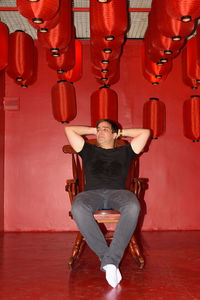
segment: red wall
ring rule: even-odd
[[[64,126],[53,119],[51,108],[51,88],[56,81],[56,73],[47,67],[44,54],[44,50],[39,47],[39,69],[37,82],[26,90],[15,85],[11,79],[6,76],[6,96],[20,96],[20,111],[7,111],[5,126],[6,133],[5,148],[5,231],[68,231],[77,229],[74,223],[68,216],[69,203],[68,196],[64,190],[65,179],[71,177],[71,166],[67,155],[62,153],[62,146],[67,142],[64,132]],[[166,133],[157,140],[152,141],[148,152],[143,154],[140,160],[140,176],[149,179],[149,186],[144,198],[147,208],[147,213],[144,219],[143,230],[194,229],[200,229],[200,212],[198,187],[200,175],[200,162],[199,157],[200,143],[194,143],[183,136],[182,113],[183,102],[191,96],[194,92],[182,83],[181,72],[181,57],[175,58],[173,69],[167,80],[157,87],[153,86],[143,78],[141,67],[141,57],[140,53],[142,41],[127,41],[121,61],[121,80],[112,87],[119,95],[119,122],[125,127],[142,127],[142,114],[143,104],[151,97],[157,97],[166,104]],[[78,114],[71,124],[90,125],[90,96],[99,86],[96,82],[90,70],[90,61],[88,41],[84,41],[83,63],[83,78],[75,84],[77,97]]]
[[[5,127],[5,114],[3,108],[3,99],[5,91],[5,75],[4,71],[0,71],[0,232],[4,230],[4,151]]]

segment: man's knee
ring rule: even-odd
[[[125,208],[124,208],[126,212],[127,213],[131,215],[137,215],[135,216],[139,215],[140,211],[140,204],[137,198],[133,193],[131,199],[127,204]]]
[[[82,201],[79,200],[82,200],[78,198],[80,197],[76,197],[73,202],[72,205],[71,211],[72,213],[73,218],[76,219],[77,216],[78,218],[80,214],[81,216],[83,212],[83,206]]]

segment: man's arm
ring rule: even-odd
[[[68,126],[66,127],[65,128],[65,133],[67,137],[69,142],[72,147],[76,152],[80,152],[82,150],[84,143],[83,135],[96,135],[96,129],[95,127],[79,126]]]
[[[139,154],[143,149],[150,135],[150,130],[148,129],[120,129],[118,133],[118,137],[120,136],[129,137],[133,138],[131,142],[130,143],[133,150],[136,154]]]

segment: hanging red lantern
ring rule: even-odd
[[[165,52],[160,50],[159,49],[152,46],[151,45],[148,49],[148,55],[150,59],[154,62],[159,63],[159,62],[161,63],[165,63],[170,61],[176,57],[180,54],[180,50],[173,51],[173,53],[169,55],[165,54]]]
[[[199,142],[200,138],[200,96],[198,95],[192,95],[191,98],[185,101],[183,107],[183,121],[184,133],[185,137],[189,138],[190,139],[194,141],[192,142]]]
[[[198,24],[196,32],[197,46],[197,63],[199,67],[200,65],[200,27]]]
[[[154,62],[159,63],[159,62],[164,63],[169,61],[176,57],[180,52],[180,50],[172,51],[174,52],[169,52],[166,54],[164,50],[156,47],[152,45],[150,38],[149,29],[147,29],[144,40],[145,48],[147,52],[150,59]]]
[[[82,76],[82,46],[80,41],[76,39],[75,40],[75,64],[73,68],[68,71],[64,74],[65,79],[69,82],[75,82],[79,80]]]
[[[165,63],[156,63],[152,61],[149,57],[146,49],[144,44],[143,42],[142,49],[142,59],[143,67],[148,73],[153,75],[157,78],[162,78],[163,75],[167,75],[171,72],[172,68],[172,60],[169,61]]]
[[[190,22],[190,21],[200,17],[200,1],[198,0],[175,0],[177,1],[171,0],[162,0],[164,6],[166,11],[171,17],[179,20],[183,22]]]
[[[59,73],[65,73],[74,67],[75,63],[75,38],[73,37],[70,42],[69,46],[65,52],[59,53],[59,56],[54,56],[50,53],[48,49],[46,49],[46,56],[47,62],[49,67],[55,70]]]
[[[186,73],[184,72],[182,72],[182,79],[184,83],[185,84],[193,89],[197,89],[199,85],[199,84],[196,80],[196,79],[188,77]]]
[[[99,76],[97,74],[95,77],[98,83],[108,86],[112,85],[118,82],[120,78],[120,69],[117,69],[115,73],[111,74],[108,76],[105,74],[100,73]]]
[[[166,114],[165,109],[165,105],[157,98],[150,98],[149,101],[144,104],[143,109],[143,127],[151,130],[151,135],[152,139],[156,139],[164,133],[165,129],[165,116]]]
[[[70,83],[65,80],[60,80],[53,86],[51,91],[52,103],[52,109],[54,118],[58,121],[64,123],[64,122],[68,123],[69,122],[75,118],[77,113],[76,102],[76,98],[75,89],[72,83]]]
[[[43,22],[43,23],[38,24],[33,22],[32,20],[28,19],[29,24],[40,32],[43,33],[45,33],[49,31],[49,30],[57,25],[59,21],[60,16],[59,14],[59,10],[56,15],[51,19]]]
[[[122,49],[121,47],[117,48],[112,48],[114,49],[103,47],[102,45],[102,48],[96,48],[94,47],[90,44],[91,57],[93,58],[93,57],[100,60],[100,61],[104,60],[108,60],[119,59],[119,58],[121,54]]]
[[[91,45],[95,48],[102,48],[100,49],[109,48],[107,49],[111,48],[112,49],[121,47],[124,42],[124,34],[119,35],[112,39],[111,37],[106,39],[106,37],[98,35],[94,35],[91,31],[90,37],[90,41]]]
[[[153,14],[150,13],[148,18],[149,22],[148,29],[148,42],[151,46],[165,52],[163,53],[170,57],[172,55],[174,51],[180,50],[185,44],[186,43],[185,39],[177,40],[173,41],[172,39],[168,37],[163,35],[158,29],[156,24],[153,19]]]
[[[38,63],[38,54],[37,49],[38,48],[34,47],[33,60],[33,68],[31,73],[29,77],[26,78],[21,81],[17,81],[15,82],[23,88],[28,88],[28,86],[33,85],[37,79]]]
[[[184,83],[192,87],[193,88],[197,88],[200,83],[200,67],[197,62],[198,58],[197,40],[196,35],[188,40],[185,48],[183,49],[182,54],[182,71],[183,79]]]
[[[181,22],[181,21],[171,17],[167,12],[165,6],[166,2],[158,0],[153,0],[152,3],[151,11],[152,17],[151,17],[156,25],[159,31],[164,35],[171,38],[173,40],[179,40],[184,38],[188,36],[195,30],[197,22],[194,20],[188,23]]]
[[[43,23],[44,21],[52,19],[55,16],[59,9],[59,0],[47,0],[33,1],[21,0],[17,0],[17,7],[20,13],[20,14],[36,23]]]
[[[10,77],[17,81],[22,81],[30,77],[33,71],[34,67],[34,42],[31,36],[22,31],[19,30],[14,32],[9,35],[9,44],[8,59],[8,63],[7,72]]]
[[[110,63],[104,64],[100,62],[97,64],[92,64],[91,67],[93,73],[98,76],[101,74],[103,74],[107,76],[111,75],[117,72],[120,67],[119,63],[119,59],[114,59],[116,60],[112,60],[108,62]]]
[[[162,75],[162,78],[158,78],[158,76],[156,79],[156,76],[151,74],[146,71],[148,70],[143,69],[143,74],[144,78],[154,86],[160,85],[159,84],[160,82],[166,80],[167,76],[168,75]]]
[[[117,124],[118,120],[118,98],[117,93],[113,90],[107,87],[103,87],[91,94],[91,103],[90,107],[91,115],[91,126],[95,127],[98,120],[103,118],[110,119],[116,122]]]
[[[91,35],[98,36],[105,38],[108,42],[108,40],[113,40],[118,36],[120,36],[126,32],[128,20],[127,11],[127,1],[123,1],[113,0],[108,3],[99,3],[99,2],[95,0],[91,0],[90,3],[90,23]]]
[[[38,31],[37,33],[38,39],[44,47],[49,48],[51,52],[56,53],[60,52],[62,50],[67,48],[71,40],[72,36],[72,30],[74,30],[72,26],[72,5],[70,0],[64,1],[66,0],[61,0],[59,17],[59,21],[55,27],[51,28],[48,32],[44,33]]]
[[[1,44],[0,53],[0,70],[3,70],[8,64],[8,35],[9,33],[8,28],[4,23],[0,22],[0,40]]]
[[[101,60],[96,57],[92,56],[94,57],[91,57],[91,61],[92,65],[93,65],[98,68],[100,69],[105,68],[107,68],[112,61],[115,61],[113,60]]]

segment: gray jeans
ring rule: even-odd
[[[137,224],[137,221],[140,210],[140,205],[136,196],[128,190],[97,189],[99,190],[91,190],[79,193],[75,198],[72,205],[72,213],[74,220],[75,220],[80,231],[85,238],[88,245],[98,256],[101,262],[101,269],[107,264],[113,264],[118,267],[124,253],[124,251],[128,244],[131,238]],[[105,208],[103,209],[110,208],[120,211],[120,219],[116,227],[112,242],[109,247],[98,225],[93,216],[94,211]]]

